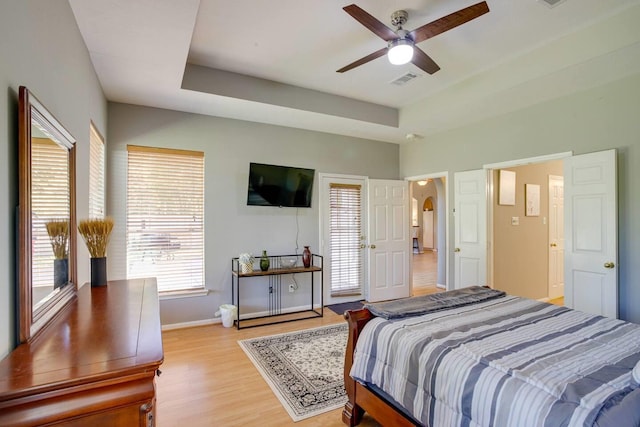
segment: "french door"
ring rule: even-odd
[[[372,180],[365,177],[340,175],[320,174],[321,251],[324,257],[325,275],[325,302],[329,304],[359,300],[376,301],[408,297],[410,289],[409,275],[410,240],[409,236],[410,228],[408,185],[406,181],[384,180]]]
[[[364,233],[366,221],[366,177],[320,174],[321,221],[321,252],[324,257],[325,282],[324,287],[326,304],[333,304],[343,302],[362,300],[366,298],[365,275],[365,261],[366,237]]]

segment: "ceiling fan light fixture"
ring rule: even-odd
[[[394,65],[402,65],[408,63],[412,60],[414,51],[413,46],[413,42],[409,39],[404,38],[400,38],[393,41],[389,43],[389,47],[387,55],[390,63]]]

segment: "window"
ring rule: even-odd
[[[31,150],[32,174],[32,197],[31,201],[32,215],[32,284],[36,293],[39,288],[46,288],[50,292],[54,275],[54,254],[47,228],[47,223],[51,221],[69,221],[70,201],[68,197],[69,191],[69,175],[68,152],[51,139],[43,137],[33,137]],[[34,304],[40,299],[39,294],[34,296]],[[64,242],[65,248],[64,252],[68,251],[68,243]],[[60,259],[65,258],[64,254],[60,255]]]
[[[330,218],[329,231],[330,235],[331,277],[330,292],[331,296],[359,295],[361,291],[363,272],[362,264],[361,235],[362,218],[361,213],[361,185],[332,183],[329,188]]]
[[[126,241],[127,239],[127,278],[157,277],[159,292],[204,290],[204,153],[193,151],[134,146],[128,145]]]
[[[92,122],[90,128],[90,142],[89,179],[89,218],[103,218],[105,214],[105,153],[104,140],[93,124]]]

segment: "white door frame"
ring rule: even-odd
[[[494,200],[497,184],[494,180],[494,175],[491,171],[500,169],[528,165],[538,163],[542,163],[554,160],[560,160],[573,156],[573,151],[564,152],[527,158],[513,160],[483,165],[483,168],[489,170],[488,176],[489,184],[488,186],[487,217],[487,286],[493,287],[494,271],[494,262],[493,221],[494,210],[492,201]]]
[[[444,285],[447,291],[453,289],[449,279],[450,264],[449,266],[449,234],[450,230],[449,223],[449,171],[444,171],[440,172],[419,175],[406,177],[404,179],[410,182],[438,178],[443,178],[444,200],[438,200],[438,205],[439,207],[441,202],[444,202],[444,215],[438,215],[438,222],[440,225],[440,221],[444,221],[444,247],[440,248],[438,244],[438,258],[444,257]],[[413,288],[413,257],[411,257],[410,264],[410,284],[412,290]],[[440,265],[438,265],[438,276],[440,272]],[[410,191],[410,198],[413,197],[412,191]],[[437,236],[441,236],[439,232]]]
[[[328,246],[325,244],[326,212],[328,204],[328,192],[324,187],[325,180],[353,180],[362,181],[361,195],[363,208],[361,213],[362,227],[362,233],[366,235],[366,230],[368,222],[367,214],[367,208],[368,204],[367,195],[368,177],[364,176],[326,173],[318,173],[319,199],[319,207],[318,211],[319,217],[319,240],[320,248],[319,252],[323,257],[324,281],[323,285],[324,303],[326,305],[359,300],[366,299],[368,290],[367,275],[367,259],[364,249],[362,252],[363,277],[362,290],[362,294],[358,296],[331,297],[330,281],[330,273],[331,261],[328,250]],[[367,240],[362,241],[364,245]]]

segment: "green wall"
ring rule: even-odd
[[[15,345],[16,263],[16,209],[18,201],[18,127],[18,87],[24,84],[37,97],[77,140],[77,212],[80,219],[88,213],[88,192],[89,124],[92,119],[101,133],[106,130],[106,102],[86,48],[67,0],[1,0],[0,5],[0,84],[3,100],[0,104],[0,358],[7,354]],[[81,283],[89,278],[88,255],[80,242],[78,275]]]
[[[395,144],[277,126],[119,103],[109,103],[109,122],[107,210],[116,223],[109,245],[109,279],[125,278],[127,268],[125,254],[127,144],[203,151],[205,155],[205,284],[210,293],[205,296],[161,300],[161,320],[164,325],[208,321],[223,303],[231,303],[231,259],[246,251],[258,256],[264,250],[273,255],[287,255],[295,253],[297,239],[300,253],[303,245],[310,245],[312,250],[319,251],[319,173],[334,173],[366,176],[383,179],[399,179],[399,146]],[[316,171],[311,209],[246,206],[249,162],[310,168]],[[249,297],[243,300],[242,313],[249,313],[264,310],[267,299],[263,289],[248,290],[243,286]],[[282,308],[309,304],[309,288],[303,287],[294,294],[282,293]],[[260,282],[251,282],[259,288]]]
[[[400,168],[402,176],[410,176],[446,170],[450,171],[449,193],[451,197],[449,207],[454,206],[453,172],[478,169],[487,164],[571,151],[575,154],[580,154],[614,148],[618,151],[618,249],[620,317],[640,324],[640,214],[640,73],[603,86],[570,95],[468,126],[426,137],[424,140],[405,144],[401,147]],[[450,233],[449,254],[453,261],[453,233]],[[451,208],[449,208],[450,224],[454,224]],[[451,262],[449,276],[453,277],[453,262]]]

